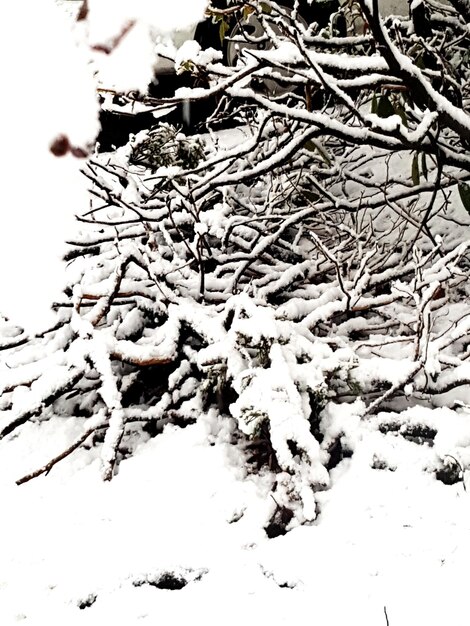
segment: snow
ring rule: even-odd
[[[2,144],[7,157],[3,165],[4,190],[0,236],[0,311],[31,333],[42,331],[55,323],[55,315],[50,308],[52,303],[59,300],[63,286],[63,266],[60,259],[64,251],[64,239],[71,230],[75,215],[88,205],[87,182],[79,172],[83,162],[75,156],[86,156],[99,130],[96,82],[92,72],[97,70],[99,83],[113,89],[144,91],[154,75],[155,44],[158,37],[167,37],[177,29],[192,29],[202,17],[207,4],[206,0],[174,0],[169,6],[165,1],[90,0],[86,25],[74,23],[69,15],[52,0],[39,0],[26,3],[11,2],[7,17],[0,25],[0,55],[10,61],[4,64],[3,82],[8,88],[0,104]],[[90,47],[95,49],[93,70],[90,64]],[[59,152],[66,156],[54,156]]]
[[[154,49],[155,45],[147,26],[141,22],[137,22],[130,30],[111,54],[96,53],[94,61],[98,72],[100,85],[105,88],[114,90],[118,92],[137,91],[145,92],[147,87],[153,78]],[[91,44],[96,46],[102,41],[105,34],[99,31],[97,33],[92,32]],[[90,23],[94,25],[94,14],[91,12]]]
[[[9,63],[4,63],[2,81],[7,88],[1,99],[0,109],[2,144],[5,157],[2,162],[2,227],[0,231],[0,311],[32,332],[43,329],[54,322],[54,317],[49,308],[52,302],[59,298],[63,282],[63,268],[60,258],[64,250],[64,235],[71,230],[74,213],[87,205],[86,186],[79,171],[83,161],[69,153],[59,158],[51,154],[51,147],[58,138],[65,137],[72,147],[86,152],[98,132],[98,109],[94,83],[83,49],[74,42],[70,22],[50,0],[39,0],[27,4],[14,2],[9,5],[8,18],[0,22],[0,55]],[[47,24],[47,36],[42,28],[38,24]]]
[[[178,50],[175,57],[175,62],[176,68],[183,64],[189,61],[193,62],[197,59],[201,52],[201,47],[199,43],[194,40],[186,40]]]
[[[320,623],[385,624],[384,606],[391,624],[436,626],[449,620],[458,626],[467,624],[465,572],[470,554],[470,500],[462,485],[444,486],[415,462],[421,448],[423,457],[432,455],[432,449],[371,430],[366,422],[359,430],[353,459],[344,460],[332,473],[331,490],[317,493],[321,512],[315,524],[296,528],[284,536],[269,540],[262,529],[276,505],[269,496],[270,475],[246,475],[242,456],[228,443],[231,429],[211,415],[184,429],[167,426],[163,435],[140,445],[110,484],[101,482],[96,451],[81,449],[46,476],[17,488],[13,481],[53,456],[80,434],[82,424],[57,418],[49,422],[26,425],[21,437],[0,442],[0,481],[2,499],[0,581],[0,619],[2,624],[96,624],[103,623],[150,624],[160,620],[167,624],[238,624],[247,620],[280,625],[305,622],[305,615],[312,615]],[[417,408],[412,412],[416,419],[460,420],[462,435],[438,445],[452,454],[454,442],[467,443],[470,430],[465,419],[448,410],[427,411]],[[371,469],[373,455],[390,449],[398,463],[395,471]],[[183,589],[170,591],[147,584],[169,573],[189,582]]]
[[[103,87],[123,92],[135,90],[145,92],[155,73],[159,73],[161,64],[163,73],[167,71],[167,62],[163,59],[158,60],[157,52],[163,47],[166,56],[172,56],[172,50],[186,40],[192,38],[197,24],[202,18],[208,3],[207,0],[173,0],[170,4],[163,0],[88,0],[89,12],[87,23],[89,44],[95,50],[94,63],[98,73],[98,80]]]
[[[298,297],[277,308],[262,300],[309,268],[284,264],[269,285],[262,275],[236,295],[240,275],[234,269],[216,306],[183,296],[197,292],[189,266],[175,243],[176,268],[158,250],[119,240],[117,227],[109,248],[73,291],[71,322],[45,343],[34,342],[0,361],[1,420],[0,453],[0,624],[187,624],[362,624],[467,624],[466,573],[470,555],[470,496],[466,489],[470,454],[468,386],[435,401],[449,404],[435,409],[419,392],[439,374],[434,389],[445,389],[450,379],[469,379],[470,366],[447,348],[468,334],[470,319],[462,303],[450,301],[431,318],[438,287],[451,285],[467,247],[466,241],[433,262],[431,253],[415,253],[407,269],[386,294],[371,295],[372,281],[399,276],[389,267],[372,275],[367,266],[369,252],[363,250],[356,275],[346,267],[343,280],[305,285],[310,299]],[[191,30],[202,15],[206,1],[90,0],[89,24],[73,27],[49,2],[37,0],[26,19],[13,4],[11,33],[2,25],[0,51],[15,57],[15,70],[5,69],[16,98],[2,101],[2,128],[7,156],[0,248],[0,310],[12,318],[11,324],[0,315],[2,347],[21,336],[20,323],[30,332],[43,330],[57,319],[48,311],[62,284],[60,254],[65,227],[88,202],[77,154],[90,148],[97,131],[97,106],[88,46],[93,47],[93,67],[101,84],[120,89],[143,89],[154,71],[156,41],[170,43],[175,28]],[[123,407],[123,397],[138,376],[137,367],[121,378],[125,367],[171,363],[179,351],[182,356],[149,407]],[[205,412],[195,391],[201,384],[193,374],[195,364],[203,372],[229,379],[238,396],[223,416],[214,408]],[[424,320],[421,332],[388,342],[386,322],[373,331],[373,316],[342,320],[335,314],[388,303],[390,314],[409,329]],[[227,216],[224,200],[191,220],[192,250],[208,235],[221,236],[241,223]],[[101,326],[114,287],[155,303],[151,279],[169,294],[161,305],[167,317],[160,322],[158,308],[113,310]],[[428,113],[412,133],[403,128],[400,117],[366,117],[372,128],[420,140],[435,121],[436,113]],[[243,258],[251,262],[300,219],[319,211],[318,204],[288,216]],[[234,157],[259,143],[245,128],[219,135],[217,147]],[[317,132],[316,123],[337,132],[344,128],[327,114],[299,110],[297,119],[313,123],[298,139],[298,152]],[[98,383],[74,410],[72,403],[54,404],[55,392],[76,391],[70,381],[86,383],[88,374]],[[214,156],[214,179],[194,186],[195,197],[215,181],[225,185],[243,177]],[[391,389],[405,388],[401,414],[389,408],[371,416]],[[248,458],[268,427],[270,458],[258,469]],[[292,514],[285,535],[269,538],[269,523],[287,507]],[[140,205],[142,189],[131,171],[120,201]],[[199,47],[189,42],[174,53],[177,64],[199,58]],[[329,391],[332,377],[342,383],[355,402],[341,404]],[[278,61],[295,60],[292,44],[262,54]],[[344,336],[370,322],[371,336],[361,344]],[[439,471],[456,466],[461,475],[453,486],[439,481]],[[311,61],[341,66],[348,58],[326,54]],[[286,132],[286,124],[265,125],[263,139]],[[313,335],[319,322],[337,320],[331,334]],[[151,438],[141,424],[152,417],[163,430]],[[179,402],[184,419],[181,427],[170,424],[172,408]],[[264,175],[286,147],[250,172]],[[194,336],[186,342],[182,328],[195,328],[204,348],[195,348]],[[47,463],[82,442],[78,449],[49,471]],[[233,94],[252,95],[229,77],[224,83]],[[125,235],[147,235],[145,217]],[[159,169],[157,176],[181,176],[181,167]],[[145,314],[157,318],[134,340]],[[126,217],[125,209],[109,208],[107,218]],[[36,28],[50,18],[50,38]],[[186,215],[179,210],[174,223],[187,227]],[[136,266],[123,277],[124,262],[133,258]],[[181,288],[163,280],[178,272]],[[313,402],[318,401],[318,424],[311,423]],[[378,393],[368,406],[357,394]],[[72,414],[86,408],[95,414],[87,419]],[[357,140],[363,129],[350,127],[349,136]],[[84,294],[94,303],[80,312]],[[57,138],[68,154],[58,159]],[[367,68],[383,69],[379,56]],[[273,104],[271,110],[286,113],[285,104]],[[343,457],[335,461],[334,446],[341,446]],[[21,431],[6,433],[12,424],[22,424]],[[118,167],[128,167],[122,150]],[[25,97],[25,82],[35,97]],[[155,208],[142,207],[143,217]],[[292,247],[300,248],[301,233]]]
[[[93,36],[98,39],[106,33],[110,33],[117,30],[127,20],[139,20],[155,28],[158,33],[171,33],[175,30],[184,30],[200,21],[208,4],[207,0],[172,0],[171,5],[165,0],[89,0],[90,20],[93,25]]]
[[[447,117],[447,122],[451,128],[455,128],[464,136],[468,136],[470,132],[470,116],[461,108],[452,104],[447,98],[433,88],[430,82],[424,79],[422,72],[412,61],[409,57],[399,51],[395,44],[391,40],[389,34],[382,29],[384,38],[396,62],[400,67],[402,73],[412,78],[427,94],[430,98],[430,100],[436,107],[438,113],[443,114]]]

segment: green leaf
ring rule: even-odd
[[[220,22],[219,27],[219,35],[221,44],[223,44],[226,35],[230,27],[228,23],[224,20],[226,19],[222,19]]]
[[[223,16],[222,14],[212,10],[208,9],[208,13],[211,18],[212,23],[215,24],[219,23],[223,18]]]
[[[414,155],[412,162],[411,175],[413,183],[415,186],[419,185],[420,181],[419,164],[419,159],[418,161],[419,156],[417,152]]]
[[[189,60],[184,62],[178,67],[179,71],[188,72],[193,72],[195,68],[195,66],[193,62]]]
[[[386,118],[391,116],[395,114],[394,108],[388,96],[383,94],[378,101],[377,110],[376,114],[382,118]]]
[[[424,70],[428,68],[426,68],[426,64],[424,61],[424,50],[423,50],[416,55],[415,64],[417,68],[418,66],[420,70]]]
[[[377,114],[378,104],[376,93],[374,92],[371,103],[371,113],[373,114]]]
[[[329,166],[333,165],[331,159],[326,151],[320,143],[312,140],[307,140],[304,145],[303,148],[311,152],[317,151],[320,155],[325,163]]]
[[[460,198],[464,207],[466,211],[470,214],[470,187],[467,183],[461,182],[458,185],[458,187]]]
[[[426,154],[424,153],[422,154],[421,163],[421,168],[423,176],[426,181],[428,180],[428,172],[426,160]]]
[[[420,69],[424,70],[426,69],[426,65],[424,61],[424,53],[420,53],[417,57],[415,61],[415,65]]]
[[[307,190],[303,190],[302,194],[307,201],[308,202],[312,204],[319,202],[320,198],[319,194],[312,191]]]
[[[394,109],[396,114],[399,115],[402,121],[403,125],[407,128],[408,128],[408,123],[406,114],[405,110],[400,102],[396,102],[394,105]]]
[[[270,5],[264,2],[260,2],[260,7],[263,13],[270,14],[272,13],[272,9]]]

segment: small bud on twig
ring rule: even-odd
[[[71,147],[68,137],[63,134],[59,134],[53,141],[50,146],[50,150],[54,156],[59,157],[65,156],[68,152]]]

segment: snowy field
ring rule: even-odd
[[[215,269],[207,270],[207,302],[197,278],[203,273],[187,254],[169,206],[144,203],[148,171],[129,167],[131,148],[93,158],[92,180],[111,202],[99,208],[91,203],[75,157],[91,155],[98,128],[96,94],[88,65],[60,25],[47,47],[30,19],[28,37],[45,55],[42,67],[54,66],[48,87],[55,98],[38,99],[36,118],[29,116],[30,104],[18,99],[18,118],[26,136],[33,137],[29,160],[43,164],[30,174],[29,188],[24,190],[24,148],[17,140],[17,125],[3,125],[10,160],[3,173],[12,190],[22,189],[23,212],[17,196],[5,196],[11,223],[1,222],[0,267],[16,268],[1,275],[1,294],[16,293],[0,316],[0,626],[466,626],[469,622],[467,566],[470,563],[470,403],[467,340],[470,314],[468,313],[468,268],[460,262],[468,241],[469,214],[458,204],[455,179],[447,190],[445,209],[430,217],[439,234],[427,267],[416,252],[416,280],[411,269],[396,276],[388,255],[385,269],[379,257],[372,276],[391,284],[390,292],[382,293],[358,271],[353,257],[340,289],[320,272],[298,277],[288,257],[251,279],[233,267],[220,281]],[[237,150],[249,159],[263,143],[276,156],[279,136],[283,141],[284,125],[262,126],[257,142],[242,127],[225,135],[213,135],[209,149],[213,170],[200,165],[202,183],[219,178],[228,189],[214,205],[212,197],[192,222],[181,218],[183,205],[173,194],[175,214],[185,228],[190,222],[192,243],[211,235],[211,251],[229,267],[229,200],[244,196],[234,182],[242,171],[217,170],[219,159],[236,157]],[[77,246],[93,243],[98,248],[83,264],[86,253],[68,258],[69,276],[76,276],[66,300],[58,284],[52,285],[66,228],[80,204],[79,213],[90,206]],[[11,41],[0,37],[5,57],[11,43],[18,62],[7,79],[19,93],[25,76],[34,75],[17,34],[23,24],[19,8]],[[114,54],[114,69],[123,67],[118,38],[109,37],[106,20],[98,20],[89,43],[104,63]],[[379,188],[384,162],[360,154],[367,176],[348,186],[348,201],[364,182]],[[386,161],[394,169],[395,184],[405,188],[417,157],[401,153]],[[58,326],[45,331],[41,306],[48,309],[55,289],[60,289]],[[394,245],[407,232],[392,227],[390,214],[381,208],[378,215],[386,226],[381,244]],[[264,425],[271,429],[267,461],[249,459]],[[380,322],[368,338],[362,332],[375,322],[375,307],[389,298],[389,323]],[[269,299],[270,275],[279,269],[278,295],[294,283],[284,300]],[[140,68],[140,54],[148,56],[140,21],[128,40],[143,44],[133,59]],[[319,172],[324,173],[332,165],[321,145],[314,145]],[[204,380],[218,393],[206,408],[198,395]],[[65,458],[50,470],[31,480],[21,480],[62,454]],[[217,402],[230,383],[237,396],[226,410]],[[162,166],[177,191],[182,166]],[[318,239],[297,253],[310,268]],[[162,239],[150,237],[147,221],[161,224]],[[98,425],[68,456],[65,452],[94,423]],[[300,248],[302,233],[286,233],[287,244]],[[425,201],[432,194],[432,179],[421,182]],[[149,368],[171,363],[174,369],[164,375]],[[80,83],[73,80],[72,62],[84,71]],[[387,132],[389,118],[375,120],[376,130]],[[20,314],[33,330],[7,322],[3,314],[21,323]],[[272,190],[258,186],[260,207]],[[291,514],[278,533],[272,520]],[[353,294],[357,309],[346,308],[344,295]],[[395,404],[386,404],[388,390],[398,391]],[[189,319],[199,333],[184,336]],[[61,2],[72,17],[77,3]],[[251,302],[248,287],[257,282],[259,288]],[[299,135],[299,146],[306,151],[308,136]],[[132,203],[144,211],[136,223]],[[22,249],[11,233],[23,232]],[[177,21],[176,9],[161,14]],[[70,78],[70,100],[62,99]],[[113,231],[108,241],[93,236]],[[147,365],[153,379],[139,375]],[[170,19],[161,36],[174,28]],[[413,335],[420,322],[433,319]]]
[[[68,15],[74,20],[78,15],[82,2],[81,0],[55,0],[56,4]]]
[[[227,444],[230,426],[210,417],[184,429],[169,426],[163,435],[140,446],[132,459],[122,462],[118,476],[110,483],[101,482],[95,452],[82,449],[45,476],[17,488],[13,481],[59,452],[76,434],[68,422],[59,420],[27,425],[20,436],[0,443],[1,503],[0,624],[58,625],[63,624],[202,624],[349,624],[369,626],[386,625],[385,607],[391,626],[468,624],[467,570],[470,557],[470,497],[461,482],[447,487],[421,468],[435,453],[426,445],[422,446],[390,433],[379,438],[366,425],[358,432],[354,457],[342,461],[332,473],[333,487],[320,496],[320,515],[314,524],[293,529],[287,535],[268,540],[263,528],[275,505],[269,495],[269,476],[247,476],[233,447]],[[370,468],[379,450],[401,461],[394,471]],[[452,411],[438,408],[439,417],[464,423]],[[460,429],[461,438],[470,438],[470,428]],[[445,437],[439,445],[456,450]]]

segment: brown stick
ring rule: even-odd
[[[103,426],[103,424],[99,424],[89,428],[83,433],[81,437],[76,440],[72,445],[42,467],[24,476],[16,481],[16,485],[21,485],[43,474],[48,474],[53,467],[62,460],[64,459],[77,449],[92,433]]]
[[[166,365],[170,363],[174,360],[172,357],[150,357],[146,358],[142,357],[134,357],[121,352],[116,350],[115,350],[110,353],[110,357],[116,360],[135,365],[142,367],[161,365]]]
[[[210,4],[207,9],[205,13],[209,16],[214,15],[231,15],[242,9],[244,5],[241,4],[230,7],[226,9],[222,9],[215,7]]]

